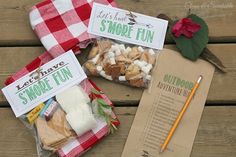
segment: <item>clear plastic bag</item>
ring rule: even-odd
[[[90,52],[89,51],[88,59],[83,66],[87,74],[95,76],[100,76],[108,80],[114,81],[118,82],[137,87],[143,87],[147,88],[151,80],[152,75],[151,73],[156,61],[156,54],[157,54],[156,50],[151,49],[140,46],[128,44],[117,41],[112,40],[103,38],[97,40]]]
[[[76,137],[76,136],[75,132],[71,129],[65,119],[65,114],[63,110],[59,107],[55,113],[54,114],[51,120],[47,121],[46,119],[39,116],[35,121],[33,124],[30,124],[25,114],[20,117],[20,119],[23,123],[30,131],[33,135],[35,139],[37,148],[38,156],[43,157],[48,157],[55,153],[57,150],[65,145],[71,140]]]
[[[99,137],[101,138],[109,133],[109,127],[117,128],[115,127],[119,125],[119,122],[114,113],[112,109],[112,104],[110,100],[97,88],[95,84],[88,80],[84,80],[80,85],[76,85],[58,94],[54,97],[39,105],[29,112],[19,117],[19,118],[23,123],[30,131],[33,135],[35,139],[37,148],[38,156],[43,157],[48,157],[55,153],[62,157],[65,153],[60,154],[60,152],[74,141],[80,140],[80,137],[85,143],[87,139],[86,147],[82,148],[85,150],[80,149],[83,146],[79,146],[79,149],[72,149],[73,152],[67,151],[68,154],[74,154],[79,155],[83,153],[93,145],[97,142],[95,140],[92,144],[88,137],[93,136],[92,134],[96,135],[96,131],[100,132],[103,128],[104,135],[99,132]],[[73,88],[76,88],[76,92],[73,91]],[[110,119],[109,122],[105,119]],[[98,107],[100,109],[98,113]],[[102,117],[99,113],[102,113]],[[104,131],[104,127],[106,131]]]

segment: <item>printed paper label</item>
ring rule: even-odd
[[[44,65],[38,69],[28,74],[16,81],[2,89],[4,94],[11,106],[17,118],[18,117],[27,112],[31,110],[39,104],[45,101],[54,96],[60,92],[76,84],[78,84],[87,77],[72,51],[67,51],[69,52],[63,54]]]
[[[148,16],[142,14],[136,13],[121,9],[115,8],[108,6],[96,3],[94,3],[93,6],[91,15],[89,23],[88,32],[92,34],[113,39],[121,41],[139,45],[156,49],[163,49],[164,41],[168,23],[168,21]]]

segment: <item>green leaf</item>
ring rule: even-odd
[[[118,120],[114,119],[110,113],[112,111],[112,106],[111,106],[104,101],[103,99],[97,98],[98,99],[94,99],[91,104],[93,112],[97,113],[98,115],[99,116],[103,118],[106,122],[109,128],[109,133],[113,133],[117,130],[116,126],[111,122],[114,122]],[[110,112],[108,112],[109,110]]]
[[[98,95],[101,94],[105,94],[101,91],[99,91],[94,88],[93,89],[92,87],[91,92]]]
[[[117,130],[117,127],[112,123],[111,122],[112,127],[116,130]]]
[[[107,109],[110,109],[113,108],[102,99],[97,99],[97,102],[103,107]]]
[[[97,107],[98,111],[98,114],[103,117],[105,116],[105,112],[103,111],[102,107],[98,105],[98,109]]]
[[[204,20],[197,16],[197,15],[192,14],[187,17],[190,18],[195,22],[201,25],[201,29],[197,32],[194,34],[193,38],[190,39],[182,35],[180,37],[176,38],[171,32],[172,36],[172,37],[176,43],[177,48],[180,50],[182,55],[187,58],[194,61],[200,56],[207,44],[209,39],[208,38],[208,27]],[[172,30],[171,28],[170,31]]]

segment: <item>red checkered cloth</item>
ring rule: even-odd
[[[63,53],[71,49],[77,54],[80,53],[80,48],[85,48],[91,41],[95,37],[87,33],[87,29],[92,8],[94,2],[105,4],[105,5],[116,6],[115,0],[46,0],[32,7],[30,14],[30,22],[33,29],[48,52],[54,57],[58,56]]]
[[[70,142],[66,145],[58,150],[57,152],[60,157],[70,157],[79,156],[85,152],[89,149],[101,139],[108,134],[108,127],[104,120],[100,119],[100,121],[98,118],[97,123],[97,127],[83,135]],[[24,68],[6,80],[5,84],[8,85],[13,82],[32,71],[36,69],[41,65],[42,65],[48,62],[54,58],[47,52],[45,52],[34,60]],[[101,91],[91,80],[87,79],[80,84],[87,94],[91,91],[91,88],[95,88],[96,90]],[[112,102],[109,100],[105,94],[99,94],[101,95],[96,95],[96,97],[101,98],[105,101],[112,106]],[[119,121],[116,117],[114,113],[113,112],[113,117],[118,121],[112,123],[116,126],[117,126],[121,123]]]

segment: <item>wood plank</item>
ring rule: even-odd
[[[41,1],[42,0],[0,0],[0,28],[1,32],[0,45],[6,46],[4,45],[35,45],[35,44],[39,45],[40,43],[36,36],[32,30],[29,22],[29,18],[28,13],[31,7],[32,6],[37,3]]]
[[[236,106],[226,106],[228,107],[220,106],[209,106],[205,107],[198,131],[194,143],[192,152],[191,157],[221,157],[225,156],[230,157],[236,157]],[[0,108],[0,119],[5,119],[0,121],[0,152],[1,156],[8,157],[36,157],[36,152],[34,139],[30,133],[23,125],[20,121],[15,118],[11,110],[7,108]],[[92,149],[87,152],[83,157],[108,157],[106,156],[120,157],[133,120],[136,112],[137,107],[116,107],[115,110],[121,122],[119,129],[116,133],[107,137],[98,144]]]
[[[118,6],[129,10],[138,12],[153,16],[157,16],[158,14],[163,13],[167,15],[173,19],[177,19],[185,17],[188,13],[189,9],[191,9],[191,13],[193,13],[201,17],[205,20],[209,27],[209,35],[212,42],[232,41],[236,41],[236,29],[234,26],[236,23],[236,18],[234,18],[236,14],[236,8],[235,10],[236,2],[234,1],[218,0],[214,1],[206,0],[188,0],[190,1],[182,0],[175,1],[171,0],[164,0],[166,1],[158,0],[128,0],[130,1],[124,0],[117,0]],[[226,30],[225,27],[230,28]],[[232,30],[234,30],[234,34]]]
[[[208,47],[212,52],[220,58],[226,67],[228,73],[226,74],[219,73],[217,70],[214,75],[214,76],[210,90],[207,100],[208,103],[232,103],[236,102],[236,87],[235,83],[236,75],[236,55],[235,51],[236,47],[236,44],[209,44]],[[7,47],[2,47],[0,50],[0,89],[4,86],[3,84],[7,77],[22,68],[33,59],[44,51],[42,47],[13,47],[9,48]],[[101,78],[92,78],[104,92],[108,95],[111,100],[118,105],[121,104],[138,104],[142,94],[142,89],[133,88],[108,81]],[[4,96],[0,93],[0,105],[7,105]],[[83,55],[78,57],[81,62],[84,62],[87,55],[87,53],[83,53]],[[167,48],[174,48],[173,45],[168,45]]]
[[[210,34],[210,42],[236,42],[236,27],[235,29],[236,21],[236,8],[235,10],[236,3],[235,1],[219,0],[212,1],[200,0],[190,0],[192,1],[181,0],[177,1],[169,0],[162,1],[162,0],[121,0],[117,0],[118,5],[122,8],[137,12],[143,13],[148,15],[155,16],[160,13],[164,13],[168,15],[173,18],[180,18],[186,16],[186,15],[190,6],[192,11],[192,12],[200,16],[205,19],[209,26]],[[28,13],[31,7],[42,0],[0,0],[0,28],[1,32],[0,45],[40,45],[39,41],[33,32],[30,26],[29,22]]]

